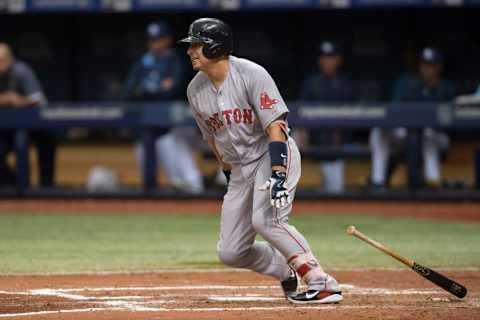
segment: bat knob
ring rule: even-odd
[[[348,235],[352,235],[354,234],[356,230],[355,226],[351,225],[353,226],[349,226],[346,231],[346,232]]]

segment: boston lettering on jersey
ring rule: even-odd
[[[253,124],[253,109],[249,108],[242,109],[238,108],[233,109],[222,110],[219,114],[219,112],[212,114],[208,119],[204,120],[206,125],[211,131],[215,131],[222,128],[225,124],[227,125],[244,123],[245,124]]]

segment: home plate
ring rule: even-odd
[[[245,296],[241,295],[243,296],[209,296],[208,299],[212,301],[229,302],[241,302],[262,301],[273,301],[284,300],[284,298],[276,297],[261,296],[253,295],[249,296]]]

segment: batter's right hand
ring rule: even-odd
[[[279,209],[284,207],[291,203],[291,198],[288,191],[286,184],[286,173],[279,171],[273,171],[271,177],[258,189],[261,191],[270,191],[271,199],[271,205],[276,208]]]

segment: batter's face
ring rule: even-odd
[[[192,68],[195,70],[203,70],[214,62],[214,61],[209,59],[204,56],[202,51],[203,45],[204,44],[198,43],[191,43],[188,49],[187,50],[187,54],[190,58],[192,64]]]

